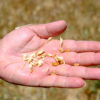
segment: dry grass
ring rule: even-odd
[[[66,21],[68,23],[68,27],[67,31],[61,36],[65,39],[73,39],[80,40],[78,39],[85,40],[95,40],[99,41],[100,39],[100,0],[0,0],[0,37],[2,37],[6,34],[12,30],[17,26],[20,26],[26,24],[30,24],[30,23],[34,24],[43,23],[47,23],[52,21],[59,20],[61,19]],[[70,89],[56,89],[52,88],[48,89],[26,87],[18,86],[7,83],[3,81],[0,81],[0,100],[48,100],[46,99],[51,100],[100,100],[100,89],[99,91],[100,84],[99,86],[100,82],[98,84],[98,81],[92,81],[88,82],[88,86],[82,89],[78,89],[74,90]]]

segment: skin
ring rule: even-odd
[[[83,87],[85,83],[83,79],[89,80],[91,79],[100,80],[100,68],[92,68],[88,66],[96,65],[100,65],[100,42],[92,41],[80,41],[68,40],[64,40],[62,48],[63,47],[66,51],[66,49],[71,51],[70,52],[62,53],[59,52],[60,45],[60,41],[58,40],[54,40],[48,41],[47,38],[56,36],[64,32],[67,27],[66,23],[63,21],[56,21],[58,22],[47,23],[49,24],[31,25],[26,25],[14,30],[8,34],[2,39],[0,41],[0,78],[6,81],[11,83],[18,84],[26,86],[39,87],[59,87],[74,88],[78,88]],[[25,53],[29,53],[40,50],[41,49],[46,51],[44,52],[55,54],[55,53],[58,55],[63,56],[66,63],[55,67],[50,64],[55,60],[52,58],[48,57],[45,59],[45,63],[40,67],[35,67],[34,66],[32,74],[30,71],[29,65],[23,61],[22,56]],[[72,66],[76,63],[80,63],[80,66]],[[50,74],[52,73],[57,73],[55,74]]]

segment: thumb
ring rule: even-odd
[[[65,21],[58,21],[54,22],[46,24],[33,25],[25,26],[29,28],[40,37],[43,38],[53,37],[58,35],[64,32],[67,27],[67,25]]]

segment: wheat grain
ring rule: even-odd
[[[79,66],[80,64],[79,63],[75,63],[74,66]]]
[[[60,44],[61,48],[63,44],[63,39],[64,38],[60,37]]]
[[[52,40],[53,37],[49,37],[48,40],[48,41]]]

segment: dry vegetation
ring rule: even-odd
[[[68,27],[67,31],[61,36],[65,39],[88,40],[95,40],[100,41],[100,0],[0,0],[0,37],[2,37],[10,31],[14,29],[16,26],[20,26],[26,24],[30,24],[30,23],[34,24],[43,23],[47,23],[53,21],[62,19],[66,21],[68,23]],[[48,89],[40,88],[35,88],[19,86],[10,84],[1,80],[0,81],[0,100],[100,100],[100,82],[98,81],[89,81],[87,82],[87,86],[81,89],[64,89],[52,88]]]

